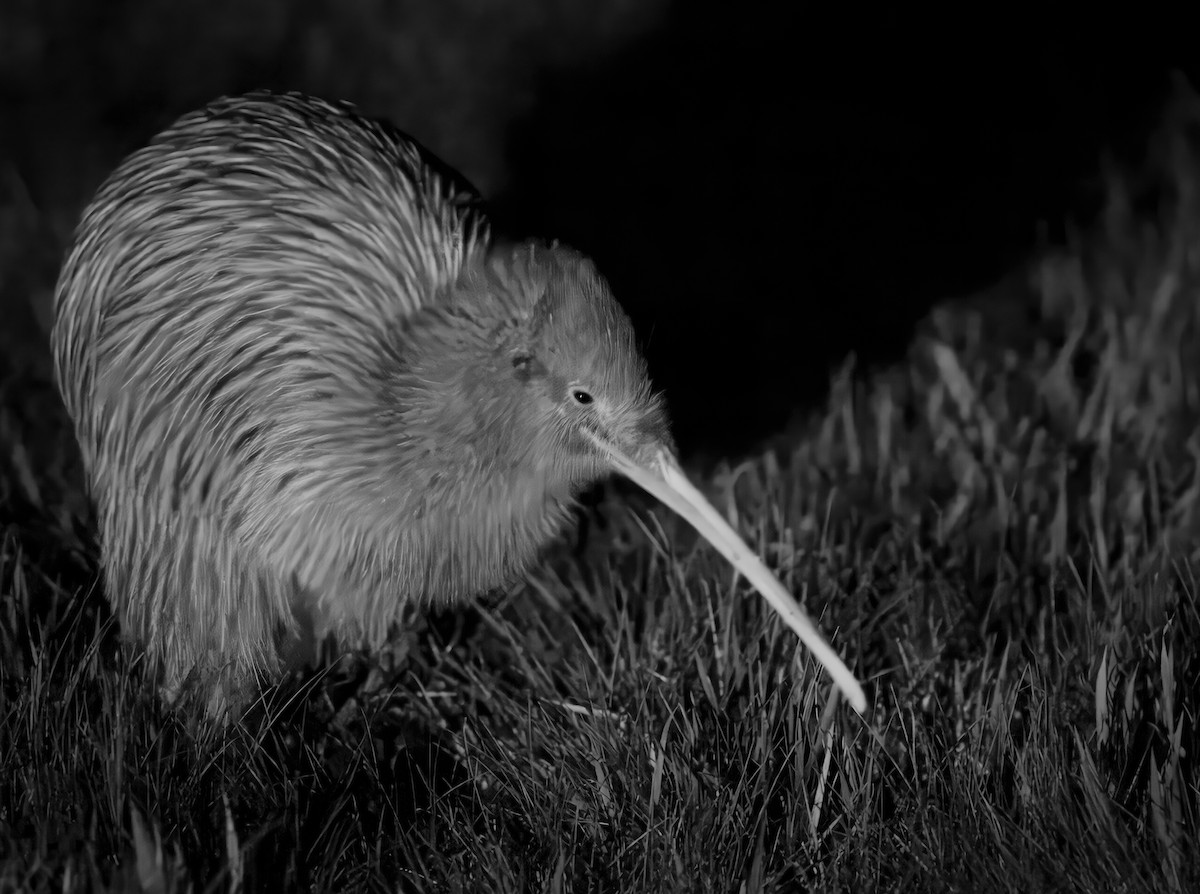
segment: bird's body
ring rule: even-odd
[[[220,710],[261,674],[273,674],[289,639],[327,632],[376,645],[406,602],[454,601],[502,584],[521,572],[567,519],[575,492],[602,473],[598,465],[564,463],[544,444],[514,361],[530,342],[535,307],[560,319],[551,326],[584,323],[609,327],[600,343],[621,369],[610,379],[659,417],[625,319],[586,260],[562,247],[493,245],[477,194],[404,135],[341,106],[298,95],[256,94],[218,102],[177,122],[113,173],[86,212],[57,288],[54,342],[58,375],[81,445],[99,518],[107,583],[126,629],[161,667],[171,691],[196,671]]]
[[[614,469],[609,453],[648,461],[653,450],[673,451],[662,403],[652,390],[628,320],[589,261],[565,247],[495,242],[475,191],[405,135],[348,107],[296,94],[257,93],[220,100],[181,119],[117,167],[86,211],[60,275],[52,340],[60,388],[74,423],[98,516],[106,585],[126,635],[142,647],[167,691],[196,690],[214,718],[237,712],[260,679],[277,675],[294,647],[331,631],[343,641],[377,645],[406,604],[462,600],[517,577],[564,525],[577,492]]]

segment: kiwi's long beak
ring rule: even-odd
[[[866,709],[866,697],[859,682],[830,646],[797,602],[718,512],[691,483],[672,454],[660,447],[650,452],[646,461],[639,463],[611,442],[587,431],[588,436],[611,461],[614,467],[686,520],[753,584],[823,665],[855,709],[861,713]]]

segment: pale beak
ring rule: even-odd
[[[662,448],[657,449],[644,464],[635,461],[611,442],[585,431],[586,435],[610,460],[617,470],[654,496],[688,522],[732,564],[764,597],[826,669],[839,689],[859,713],[865,712],[867,701],[861,685],[817,629],[798,603],[717,511],[691,483],[672,455]]]

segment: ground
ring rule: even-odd
[[[1112,171],[1107,209],[1064,247],[1048,248],[987,294],[934,311],[902,363],[879,372],[838,371],[828,398],[784,444],[704,473],[703,488],[804,603],[867,685],[871,708],[857,717],[788,632],[682,525],[628,489],[613,487],[594,512],[585,541],[558,544],[526,585],[462,611],[415,615],[381,659],[383,686],[329,672],[267,692],[264,720],[218,737],[148,699],[108,615],[73,440],[50,377],[41,320],[73,200],[31,197],[9,168],[0,195],[0,527],[0,890],[827,891],[1188,891],[1200,888],[1198,747],[1200,508],[1200,397],[1199,102],[1188,94],[1173,107],[1139,170]]]

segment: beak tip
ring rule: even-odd
[[[868,702],[864,693],[860,686],[856,686],[850,691],[846,692],[846,696],[851,705],[860,716],[865,716],[868,708]]]

